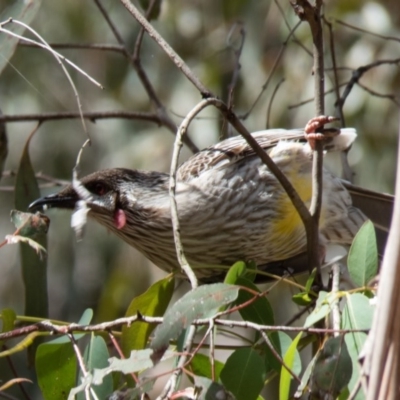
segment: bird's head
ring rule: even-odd
[[[84,201],[90,210],[89,215],[112,228],[122,229],[126,222],[126,215],[124,210],[131,210],[137,207],[137,203],[143,204],[148,201],[147,197],[150,193],[157,194],[160,190],[164,191],[166,187],[167,176],[159,173],[145,172],[120,168],[97,171],[81,179],[78,184],[73,185],[69,185],[57,193],[43,197],[33,202],[29,207],[30,211],[35,211],[39,209],[58,208],[71,209],[76,209],[80,201]]]

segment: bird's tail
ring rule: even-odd
[[[361,210],[374,224],[377,236],[378,250],[379,254],[383,255],[387,240],[388,235],[390,228],[394,205],[394,196],[388,194],[376,192],[353,185],[347,182],[342,182],[350,194],[352,199],[353,206]]]

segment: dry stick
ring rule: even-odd
[[[279,0],[274,0],[275,3],[277,7],[280,12],[283,19],[290,32],[291,30],[290,25],[286,17],[284,10],[283,10]],[[303,49],[306,53],[308,55],[311,57],[313,57],[313,53],[308,49],[307,49],[305,45],[303,45],[299,39],[297,39],[296,35],[293,34],[294,42]],[[296,29],[300,24],[299,22],[296,26]]]
[[[279,89],[284,82],[286,78],[282,78],[276,85],[271,96],[267,109],[266,128],[267,129],[271,128],[270,127],[270,118],[273,102],[276,95]]]
[[[347,84],[339,101],[342,107],[343,106],[354,85],[359,83],[359,81],[365,72],[366,72],[373,68],[383,65],[400,65],[400,57],[395,59],[391,59],[379,60],[375,62],[362,66],[353,71],[351,78]]]
[[[49,46],[53,49],[62,49],[85,50],[109,51],[110,51],[124,54],[124,50],[123,46],[110,44],[91,44],[69,43],[56,43],[48,42]],[[24,41],[20,41],[17,46],[35,48],[40,48],[39,44],[29,43]]]
[[[234,104],[233,105],[234,97],[234,90],[237,84],[239,76],[239,72],[241,68],[240,59],[245,41],[246,32],[243,23],[239,22],[234,25],[231,29],[228,35],[228,43],[229,45],[230,38],[233,34],[233,32],[236,28],[238,24],[240,27],[239,31],[240,35],[240,44],[238,48],[233,50],[234,55],[235,59],[235,64],[230,84],[228,86],[228,99],[227,104],[230,109],[232,109]],[[229,46],[233,49],[233,44]]]
[[[399,385],[400,365],[398,351],[394,357],[393,364],[389,365],[389,361],[390,348],[394,342],[397,348],[400,337],[399,327],[400,315],[400,292],[398,289],[400,286],[400,205],[399,201],[400,195],[400,148],[397,157],[396,199],[390,232],[382,265],[380,275],[380,280],[377,295],[377,306],[375,312],[372,327],[368,339],[372,344],[366,357],[363,368],[365,374],[369,378],[367,396],[367,400],[388,399],[397,399],[396,393],[392,393],[388,398],[383,396],[385,389],[382,384],[385,368],[392,368],[391,378]]]
[[[368,30],[363,29],[359,27],[349,24],[337,19],[334,19],[335,22],[341,25],[354,30],[357,31],[374,36],[385,40],[400,42],[400,38],[398,37],[382,35],[377,33],[372,32]]]
[[[324,18],[324,21],[328,28],[329,34],[330,53],[331,55],[332,65],[334,80],[334,86],[336,97],[336,101],[335,106],[340,119],[341,124],[342,128],[346,126],[345,119],[343,111],[343,105],[340,101],[340,94],[339,85],[338,70],[336,61],[336,57],[334,36],[332,24]],[[342,172],[342,178],[350,182],[353,182],[353,173],[350,167],[348,160],[348,155],[349,149],[341,152],[340,153]]]
[[[67,79],[68,80],[75,95],[79,111],[81,118],[82,126],[84,131],[90,140],[89,132],[88,133],[85,121],[82,115],[83,111],[82,106],[80,99],[79,94],[71,76],[70,75],[63,62],[67,60],[63,57],[60,57],[55,51],[51,49],[47,42],[34,30],[29,26],[19,21],[10,19],[9,21],[21,26],[36,36],[45,47],[45,49],[49,51],[55,58],[59,64],[63,71]],[[82,74],[83,70],[78,69]],[[91,78],[89,77],[90,80],[96,82]],[[19,39],[24,38],[20,36]]]
[[[273,75],[277,68],[285,50],[290,39],[296,30],[299,26],[300,26],[301,22],[300,20],[290,31],[287,38],[286,39],[283,43],[275,60],[267,79],[263,85],[262,84],[261,90],[257,97],[251,106],[247,113],[241,116],[241,119],[245,120],[250,114],[253,110],[258,102],[261,98],[263,93],[265,92],[268,87],[270,82],[271,82]]]
[[[183,353],[179,359],[179,361],[175,371],[173,373],[169,379],[162,392],[157,398],[156,400],[161,400],[168,399],[170,395],[174,392],[183,369],[189,356],[190,352],[193,342],[196,331],[196,325],[191,325],[188,329],[186,338],[184,346],[182,350],[182,354]]]
[[[333,329],[340,329],[341,316],[340,311],[339,304],[340,298],[336,297],[332,304],[332,323]],[[332,288],[331,293],[334,295],[338,293],[339,292],[340,276],[340,266],[337,262],[332,265]],[[333,335],[336,337],[340,336],[337,332]]]
[[[315,116],[324,115],[324,71],[323,48],[323,33],[321,19],[321,14],[322,0],[316,0],[315,6],[311,6],[307,0],[291,0],[291,3],[296,13],[301,20],[306,20],[309,24],[313,40],[313,54],[314,64],[313,68],[315,77]],[[312,183],[312,196],[310,208],[311,218],[309,224],[306,228],[307,240],[307,252],[310,271],[316,267],[318,271],[319,281],[321,278],[319,248],[319,231],[318,226],[322,203],[323,144],[321,140],[317,140],[313,152]]]
[[[376,97],[389,99],[390,100],[398,107],[400,107],[400,104],[398,100],[398,96],[397,96],[394,94],[387,94],[379,93],[373,90],[362,84],[358,81],[357,84],[358,88],[359,87],[368,93]]]
[[[288,110],[294,109],[302,106],[306,104],[310,103],[314,101],[315,97],[312,97],[305,100],[301,101],[297,103],[292,104],[288,106]],[[324,93],[324,96],[331,93],[335,92],[335,88],[331,88],[333,89],[326,90]],[[339,88],[347,85],[348,82],[344,82],[344,83],[339,84]]]
[[[203,98],[213,97],[213,94],[208,90],[191,70],[184,61],[173,49],[162,37],[139,11],[131,2],[130,0],[120,0],[121,2],[132,15],[140,24],[146,31],[149,36],[161,47],[171,60],[177,67],[193,84],[200,92]]]
[[[75,355],[78,361],[78,364],[84,378],[88,377],[88,372],[84,363],[83,357],[78,346],[76,341],[72,333],[71,332],[68,336],[72,344],[73,349],[75,353]],[[91,400],[90,394],[92,394],[94,400],[99,400],[91,385],[87,385],[85,388],[85,399],[90,400]]]
[[[88,119],[93,122],[103,119],[134,119],[153,122],[157,124],[164,124],[161,118],[157,115],[153,113],[145,112],[114,111],[113,111],[95,111],[91,112],[83,112],[82,114],[83,118]],[[73,119],[81,118],[81,114],[78,112],[62,111],[64,112],[52,112],[32,114],[6,115],[0,115],[0,122],[23,122],[36,121],[41,122],[50,120]]]
[[[139,54],[143,34],[142,29],[139,33],[135,46],[134,54],[131,55],[122,37],[117,28],[110,18],[107,12],[99,0],[94,0],[96,5],[108,24],[120,46],[122,47],[124,56],[128,59],[133,67],[136,71],[142,84],[148,95],[150,100],[155,106],[160,120],[171,132],[175,134],[177,127],[167,113],[164,106],[159,99],[152,85],[145,72],[141,66]],[[192,141],[188,135],[183,139],[189,149],[195,153],[198,152],[198,148]],[[154,0],[149,7],[149,13],[154,5]]]
[[[185,272],[191,284],[192,289],[195,289],[198,285],[198,281],[196,276],[189,264],[185,256],[180,236],[180,229],[176,197],[176,174],[178,167],[179,157],[179,153],[182,146],[182,138],[187,132],[190,123],[197,115],[201,111],[212,103],[209,99],[204,99],[190,111],[182,122],[177,132],[173,152],[171,163],[170,173],[169,190],[171,210],[171,218],[172,222],[175,245],[178,261],[182,270]]]
[[[80,325],[73,323],[66,325],[59,325],[47,320],[42,321],[35,324],[14,329],[0,334],[0,340],[8,340],[27,335],[33,332],[47,332],[52,335],[64,335],[75,332],[96,332],[107,331],[118,328],[122,326],[129,326],[137,321],[144,322],[151,324],[160,324],[164,321],[163,317],[156,317],[141,315],[136,315],[131,317],[126,317],[93,325]],[[298,333],[333,334],[337,332],[342,334],[353,333],[367,333],[369,329],[344,329],[336,330],[329,328],[313,328],[295,327],[280,325],[263,325],[254,323],[247,321],[237,321],[230,319],[222,319],[214,315],[214,324],[222,326],[246,328],[271,332],[275,332],[280,331]],[[193,320],[192,324],[198,326],[209,326],[210,318]]]

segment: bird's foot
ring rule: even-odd
[[[322,141],[336,136],[340,134],[340,129],[335,128],[321,129],[326,124],[338,120],[337,117],[321,115],[313,118],[309,120],[305,127],[304,132],[305,137],[309,144],[314,151],[316,141],[318,140]],[[320,132],[316,132],[317,130],[321,130]]]

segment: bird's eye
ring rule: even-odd
[[[107,189],[105,185],[99,182],[95,184],[93,189],[94,193],[100,196],[104,195],[107,191]]]

